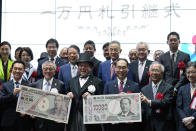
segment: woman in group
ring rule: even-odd
[[[5,82],[9,81],[11,70],[12,65],[13,61],[11,58],[11,46],[9,42],[5,41],[1,43],[0,46],[0,79],[1,79]]]
[[[22,77],[23,79],[28,81],[32,83],[33,82],[35,81],[36,75],[36,73],[37,75],[36,70],[30,62],[33,60],[33,55],[32,51],[29,47],[25,47],[20,51],[19,58],[19,59],[25,63],[25,71]]]

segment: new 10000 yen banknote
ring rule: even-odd
[[[64,123],[68,123],[68,120],[70,111],[71,103],[71,99],[67,96],[56,93],[48,92],[42,90],[21,85],[20,87],[21,89],[18,99],[16,110],[18,112],[19,112],[31,115],[42,118],[56,121]]]
[[[101,95],[89,96],[85,99],[83,99],[83,111],[84,117],[83,115],[84,124],[90,124],[109,123],[118,123],[137,122],[141,122],[142,120],[141,111],[141,107],[140,94],[138,93],[132,93],[131,94],[127,94],[107,95]]]

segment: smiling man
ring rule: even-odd
[[[19,114],[21,113],[16,112],[16,108],[18,97],[20,90],[19,85],[28,85],[28,81],[27,81],[21,78],[25,70],[25,66],[24,62],[20,61],[15,61],[12,66],[12,69],[13,79],[2,85],[2,88],[0,92],[0,104],[2,108],[3,106],[4,111],[2,117],[1,125],[3,129],[3,131],[13,131],[13,129],[16,131],[30,131],[31,127],[31,122],[29,117],[25,115]]]
[[[148,76],[149,67],[152,62],[152,61],[147,59],[148,54],[150,53],[149,46],[146,42],[138,42],[136,48],[137,52],[138,60],[135,60],[137,61],[131,63],[131,68],[133,72],[133,81],[139,84],[140,89],[141,88],[148,84],[149,82],[149,74]]]
[[[145,130],[152,131],[173,131],[172,126],[171,106],[172,100],[172,86],[166,83],[163,79],[164,70],[164,66],[161,64],[157,62],[153,62],[150,66],[150,70],[149,68],[150,73],[150,77],[152,81],[149,84],[142,88],[141,99],[142,103],[143,115],[143,121],[145,124]]]
[[[69,120],[68,125],[68,131],[101,131],[101,127],[100,124],[93,124],[87,125],[89,124],[83,124],[83,98],[85,98],[89,95],[97,95],[101,94],[103,89],[103,85],[102,81],[98,78],[92,75],[91,72],[93,67],[93,63],[91,60],[91,56],[87,53],[81,53],[79,57],[79,59],[77,63],[79,72],[79,76],[77,76],[73,78],[69,81],[68,88],[68,95],[72,98],[72,102]]]

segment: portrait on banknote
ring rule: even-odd
[[[60,122],[67,123],[68,123],[69,114],[71,105],[71,100],[68,96],[56,93],[48,92],[33,88],[25,86],[20,86],[21,90],[19,96],[17,105],[16,110],[18,112],[24,113],[26,114],[33,115],[37,117],[43,118]]]
[[[141,122],[142,118],[141,113],[141,107],[140,94],[138,93],[132,93],[130,94],[122,94],[108,95],[104,95],[90,96],[86,98],[88,99],[84,99],[83,111],[84,113],[84,123],[87,124],[109,123],[117,123],[136,122]]]

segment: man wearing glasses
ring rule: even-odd
[[[110,41],[109,48],[109,53],[111,60],[108,60],[104,62],[100,63],[99,68],[98,76],[104,83],[104,85],[108,82],[113,80],[116,79],[115,70],[115,66],[114,64],[115,62],[119,57],[122,50],[120,46],[120,42],[116,41],[112,41],[111,43]],[[132,72],[133,71],[129,70],[127,78],[131,80],[132,80]]]

